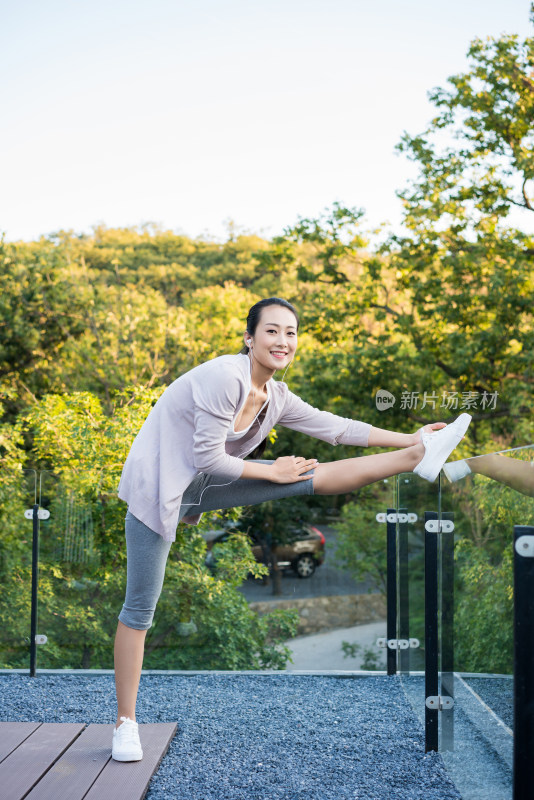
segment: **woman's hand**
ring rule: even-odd
[[[287,456],[285,457],[279,457],[270,467],[271,475],[270,480],[276,483],[286,484],[310,479],[314,476],[304,474],[315,467],[319,462],[315,459],[304,459],[303,457]]]
[[[422,440],[422,433],[430,433],[433,431],[441,429],[446,427],[446,423],[442,422],[438,422],[434,423],[431,423],[424,426],[419,429],[413,434],[414,440],[414,444],[419,444]]]

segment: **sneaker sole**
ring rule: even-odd
[[[142,760],[143,754],[140,755],[136,754],[128,754],[116,755],[112,753],[112,759],[118,761],[124,762],[131,761],[138,761]]]

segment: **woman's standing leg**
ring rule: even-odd
[[[146,630],[137,630],[128,627],[119,620],[115,637],[114,654],[115,683],[118,709],[117,714],[116,729],[122,724],[121,719],[122,715],[135,721],[135,714],[136,702],[142,667],[146,634]]]
[[[150,529],[128,512],[125,524],[127,548],[127,584],[125,601],[120,614],[115,640],[114,656],[115,662],[115,680],[118,710],[116,727],[120,726],[122,716],[135,720],[135,708],[143,661],[146,632],[151,627],[155,609],[163,584],[166,563],[171,544]]]

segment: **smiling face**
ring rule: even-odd
[[[261,315],[255,331],[253,335],[246,333],[244,337],[246,345],[251,338],[253,343],[248,346],[252,353],[253,360],[266,369],[273,371],[287,366],[293,358],[297,347],[297,320],[292,311],[282,306],[276,305],[265,306],[261,311]]]

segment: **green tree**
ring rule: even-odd
[[[162,294],[146,286],[142,292],[131,283],[105,286],[97,282],[87,281],[87,301],[82,312],[84,330],[81,335],[66,342],[59,355],[56,364],[58,388],[67,393],[86,390],[104,398],[108,409],[112,407],[112,394],[130,385],[149,386],[171,383],[191,362],[192,341],[188,333],[189,318],[182,308],[168,306]]]
[[[449,78],[450,89],[437,89],[429,95],[439,111],[425,132],[415,137],[405,134],[399,147],[418,165],[418,177],[399,194],[405,205],[405,222],[410,235],[391,239],[389,246],[392,266],[398,271],[400,288],[409,290],[412,302],[398,320],[400,326],[411,326],[418,362],[425,360],[452,390],[499,393],[498,407],[475,414],[473,433],[477,444],[487,441],[491,434],[502,434],[513,444],[522,444],[533,436],[531,407],[534,331],[532,320],[534,246],[532,236],[507,222],[511,210],[520,208],[526,217],[533,211],[529,193],[534,172],[534,96],[533,91],[534,39],[511,36],[474,40],[468,52],[472,64],[469,72]]]
[[[355,494],[355,500],[344,505],[339,522],[334,524],[338,542],[336,557],[346,570],[359,582],[369,581],[375,589],[386,595],[387,566],[386,561],[386,534],[385,525],[379,525],[376,520],[376,514],[387,510],[391,505],[391,499],[388,503],[388,486],[383,483],[376,483],[358,490]]]
[[[30,396],[40,395],[51,388],[56,370],[56,360],[66,341],[80,335],[83,329],[80,313],[84,304],[84,288],[78,281],[79,271],[52,243],[43,240],[31,243],[0,244],[0,388],[6,401],[4,410],[13,418],[13,411],[22,407],[18,398],[21,393]]]
[[[509,674],[513,672],[513,548],[511,543],[504,551],[502,558],[498,563],[492,562],[488,554],[468,541],[464,540],[456,546],[456,561],[461,583],[455,610],[455,668],[462,671]]]
[[[186,315],[187,336],[190,346],[187,363],[190,368],[201,362],[226,353],[237,353],[244,346],[243,337],[248,309],[260,298],[233,282],[227,281],[222,286],[214,285],[198,289],[188,297],[184,304]]]

